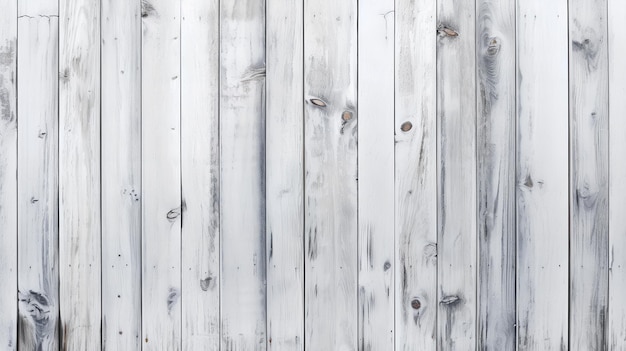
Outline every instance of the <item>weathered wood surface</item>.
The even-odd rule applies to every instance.
[[[219,1],[192,0],[181,2],[181,131],[182,213],[183,218],[182,229],[182,345],[182,350],[219,350],[220,332],[220,271],[219,194],[220,189],[218,108],[219,96]]]
[[[394,1],[390,0],[379,1],[369,0],[359,2],[358,10],[359,20],[369,25],[360,27],[358,35],[358,108],[359,114],[358,137],[358,275],[359,350],[391,350],[394,346],[394,307],[395,295],[394,272],[394,125],[394,30]]]
[[[608,73],[607,40],[607,0],[570,0],[568,8],[569,18],[569,41],[570,155],[570,293],[569,324],[570,350],[607,350],[608,268],[608,243],[609,239],[608,210],[609,201],[608,196]]]
[[[256,1],[210,0],[0,0],[0,350],[366,350],[626,350],[625,208],[626,98],[625,42],[620,35],[626,6],[619,0],[394,0],[278,0]]]
[[[438,271],[438,313],[437,318],[438,348],[445,350],[473,350],[476,346],[477,274],[477,199],[476,118],[475,24],[475,5],[473,1],[443,0],[438,2],[436,34],[437,38],[437,70],[438,206],[438,234],[437,249]]]
[[[518,350],[568,350],[568,119],[568,49],[567,0],[562,0],[547,2],[539,0],[518,2],[517,25],[517,87],[516,178],[517,194],[516,199],[517,225],[517,342]]]
[[[102,305],[102,344],[104,350],[138,350],[141,345],[141,153],[141,5],[139,1],[116,0],[102,0],[101,55],[102,98],[101,117],[102,173]]]
[[[608,35],[607,40],[608,44],[609,124],[609,216],[609,266],[607,326],[608,350],[626,350],[626,303],[623,297],[626,290],[626,215],[626,164],[623,151],[626,147],[626,64],[626,42],[623,38],[621,31],[626,14],[626,2],[617,0],[608,0]]]
[[[304,350],[304,173],[303,68],[303,0],[268,0],[266,12],[267,17],[266,32],[266,90],[267,115],[266,132],[266,154],[267,238],[266,242],[267,262],[267,324],[268,350]]]
[[[59,263],[60,285],[59,291],[61,348],[65,350],[96,350],[101,348],[101,211],[100,114],[100,0],[60,0],[59,5],[59,201]]]
[[[20,2],[18,10],[18,31],[20,35],[20,44],[17,51],[18,58],[18,111],[24,118],[19,120],[18,137],[18,251],[18,272],[19,326],[18,345],[20,349],[54,350],[59,348],[59,285],[58,178],[59,174],[58,83],[58,34],[59,29],[58,8],[49,1]]]
[[[17,22],[18,7],[17,0],[0,0],[0,27],[0,283],[0,347],[9,350],[17,350],[18,317],[17,313],[18,307],[17,303],[18,297],[17,289],[18,275],[17,208],[17,97],[16,93],[17,49]]]
[[[268,342],[266,324],[266,251],[265,148],[265,3],[261,1],[246,2],[222,0],[220,6],[220,147],[221,174],[220,183],[221,276],[221,348],[225,350],[266,350]]]
[[[476,93],[477,109],[478,235],[478,325],[478,350],[515,350],[515,239],[515,158],[516,76],[515,1],[477,0],[476,5],[476,17],[477,87]]]
[[[396,350],[436,350],[437,334],[437,217],[437,190],[436,71],[436,35],[432,32],[436,25],[436,2],[428,0],[397,0],[395,6],[395,188],[395,286],[396,290],[395,305]]]
[[[180,8],[181,0],[142,0],[142,42],[141,65],[142,159],[142,298],[142,334],[141,341],[143,350],[180,350],[182,345],[181,296],[181,229],[183,208],[181,198],[181,183],[180,84],[180,33],[181,25]]]

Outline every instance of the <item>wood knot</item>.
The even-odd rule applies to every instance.
[[[446,25],[441,24],[437,29],[437,34],[441,37],[456,37],[459,35],[457,31],[453,29]]]
[[[445,305],[452,306],[458,304],[461,300],[458,296],[452,295],[450,296],[445,296],[441,299],[440,304]]]
[[[386,261],[383,266],[384,271],[388,271],[391,267],[391,263],[388,261]]]
[[[411,130],[412,128],[412,123],[408,121],[407,121],[403,123],[400,128],[403,132],[407,132]]]
[[[313,105],[320,107],[325,107],[328,105],[323,100],[316,98],[311,98],[310,101]]]
[[[180,208],[176,208],[169,211],[166,216],[169,222],[175,222],[178,217],[180,216],[181,212],[181,208],[179,207]]]
[[[345,122],[347,122],[352,119],[353,115],[352,112],[348,111],[344,111],[342,114],[342,120]]]
[[[491,39],[490,37],[489,43],[487,49],[487,54],[491,56],[494,56],[498,54],[501,46],[500,42],[497,37],[492,37]]]
[[[417,310],[421,308],[421,301],[420,303],[419,299],[413,299],[411,302],[411,307],[416,310]]]

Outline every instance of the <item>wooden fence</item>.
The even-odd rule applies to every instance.
[[[626,38],[623,34],[626,2],[617,0],[0,0],[0,350],[309,350],[313,351],[468,350],[626,350]]]

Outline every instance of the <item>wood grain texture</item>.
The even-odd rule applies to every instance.
[[[218,115],[219,93],[219,1],[183,0],[181,4],[181,147],[183,208],[182,243],[182,345],[184,350],[219,350],[220,338],[219,293],[220,289],[219,184],[219,132]]]
[[[304,145],[303,132],[304,128],[303,77],[303,0],[268,0],[267,5],[266,43],[267,47],[267,124],[266,135],[267,145],[266,152],[267,236],[267,316],[268,350],[304,350],[304,174]]]
[[[396,350],[435,350],[437,343],[437,214],[436,73],[436,37],[433,32],[436,27],[436,2],[428,0],[396,0],[395,7],[395,191],[396,195],[395,224],[396,240],[395,285],[396,289],[395,306]]]
[[[438,269],[438,348],[444,350],[473,350],[476,346],[476,285],[477,256],[476,251],[477,240],[476,141],[476,119],[475,22],[475,1],[442,0],[438,2],[437,17],[438,50],[437,55],[438,171],[438,219],[439,229],[437,245]]]
[[[262,0],[248,2],[221,0],[220,7],[220,127],[221,190],[220,194],[221,224],[221,318],[222,350],[266,350],[268,340],[266,334],[266,219],[265,194],[265,4]]]
[[[623,152],[626,148],[626,78],[626,66],[622,63],[626,61],[626,42],[622,37],[621,30],[626,13],[626,2],[615,0],[608,0],[608,60],[609,72],[608,76],[609,92],[609,194],[610,201],[609,212],[609,281],[608,320],[607,324],[608,332],[608,350],[626,350],[626,304],[623,297],[626,290],[626,216],[624,216],[626,209],[626,162],[624,162]]]
[[[19,348],[27,350],[59,350],[59,289],[58,174],[59,141],[58,136],[58,88],[59,26],[58,9],[48,6],[49,1],[20,2],[18,10],[18,30],[19,34],[18,59],[18,110],[21,117],[18,130],[18,250]]]
[[[59,5],[60,14],[59,29],[59,180],[59,241],[61,350],[95,350],[101,348],[101,235],[100,136],[100,0],[60,0]]]
[[[102,165],[102,322],[102,350],[137,350],[141,348],[141,159],[141,9],[139,1],[116,0],[102,0],[101,66],[102,78],[102,119],[101,123]]]
[[[181,183],[180,84],[180,31],[181,27],[180,10],[180,0],[142,0],[142,90],[141,94],[142,118],[142,289],[142,350],[180,350],[182,345],[181,297],[181,228],[182,222]]]
[[[516,78],[515,1],[478,0],[476,6],[477,97],[478,211],[479,266],[478,321],[478,350],[515,350],[515,207],[515,164]]]
[[[305,347],[312,350],[357,350],[357,237],[358,233],[357,210],[357,84],[357,1],[305,0],[304,38],[305,162]]]
[[[563,0],[547,2],[538,0],[518,1],[517,22],[517,162],[516,170],[517,188],[517,300],[518,350],[568,350],[568,134],[568,57],[567,2]]]
[[[609,239],[608,212],[608,70],[607,47],[607,0],[584,1],[580,0],[569,0],[569,45],[570,149],[570,301],[569,322],[570,350],[607,350],[608,268],[608,243]]]
[[[18,5],[16,0],[0,0],[0,65],[0,283],[0,336],[0,347],[9,350],[17,350],[17,286],[18,276],[17,267],[18,263],[17,250],[17,143],[16,79],[17,45],[17,9]]]
[[[394,346],[394,301],[395,293],[393,261],[395,256],[394,211],[394,33],[394,0],[377,1],[367,0],[359,2],[358,11],[358,20],[369,25],[359,27],[358,40],[358,107],[359,115],[358,138],[358,273],[359,350],[392,350]]]

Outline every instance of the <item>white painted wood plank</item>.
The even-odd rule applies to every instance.
[[[220,197],[221,217],[221,331],[222,337],[221,348],[227,350],[265,350],[268,342],[266,335],[266,241],[265,206],[265,5],[263,1],[232,1],[222,0],[220,6],[220,126],[221,192]]]
[[[515,350],[515,239],[515,157],[516,77],[515,0],[496,1],[492,0],[479,0],[476,5],[477,81],[476,94],[478,122],[477,126],[478,180],[478,236],[479,240],[478,345],[478,350]]]
[[[358,107],[359,115],[358,138],[358,276],[359,350],[394,350],[394,303],[395,289],[392,265],[394,258],[394,118],[394,0],[366,0],[358,3],[358,20],[366,25],[360,26],[358,32]]]
[[[436,37],[433,32],[436,27],[436,1],[426,0],[397,0],[395,12],[395,140],[396,246],[395,279],[396,285],[395,306],[396,350],[436,350],[437,284],[437,192],[436,97]]]
[[[181,286],[181,207],[180,104],[180,0],[142,0],[142,170],[142,338],[143,350],[181,350],[181,317],[182,311],[180,302]]]
[[[59,348],[59,299],[58,214],[58,154],[59,150],[58,135],[58,33],[58,8],[49,6],[50,1],[20,2],[18,25],[19,38],[18,55],[18,109],[20,117],[18,132],[18,265],[19,313],[20,323],[18,339],[20,349],[55,350]]]
[[[570,350],[607,350],[608,268],[608,71],[607,46],[607,0],[569,0],[569,24],[570,140],[570,299],[569,321]]]
[[[530,0],[518,1],[517,18],[517,110],[518,116],[517,133],[517,300],[518,350],[568,350],[568,122],[568,49],[567,0],[552,1]]]
[[[304,350],[304,200],[303,196],[304,186],[303,133],[304,127],[303,104],[303,0],[267,0],[267,82],[267,132],[266,164],[267,224],[267,313],[268,349],[277,351],[288,350]]]
[[[476,138],[476,108],[475,93],[476,83],[475,60],[475,1],[442,0],[438,2],[437,17],[438,50],[437,57],[438,169],[438,220],[439,228],[437,249],[438,265],[438,348],[444,350],[474,350],[476,346],[476,269],[477,265],[476,248],[477,243]]]
[[[17,131],[16,90],[17,18],[17,0],[0,0],[0,64],[0,211],[0,281],[4,282],[0,286],[0,317],[0,346],[8,350],[17,350],[17,344],[17,223]]]
[[[100,124],[100,0],[61,0],[59,4],[60,15],[59,28],[59,124],[59,249],[61,348],[67,349],[94,350],[100,349],[101,331],[101,271]]]
[[[102,350],[137,350],[141,348],[141,162],[141,12],[139,1],[117,0],[102,0],[102,21],[101,45],[102,69],[102,119],[101,123],[102,161],[102,312]]]
[[[357,350],[357,239],[358,233],[357,210],[357,84],[357,1],[305,0],[304,17],[305,125],[305,344],[308,350]]]
[[[610,244],[609,271],[609,285],[608,338],[610,350],[626,350],[626,304],[624,297],[626,290],[626,215],[626,163],[623,152],[626,148],[626,83],[626,41],[622,35],[623,22],[626,17],[626,2],[618,0],[608,0],[608,46],[609,74],[608,78],[609,90],[609,193],[610,200],[609,213],[609,240]]]
[[[219,129],[218,118],[219,96],[219,0],[183,0],[181,6],[181,147],[183,208],[182,241],[182,345],[184,350],[219,350],[220,340],[219,294],[220,290],[219,185]]]

